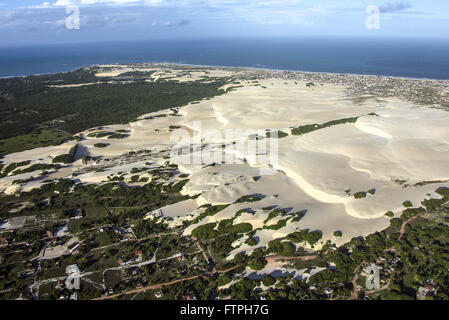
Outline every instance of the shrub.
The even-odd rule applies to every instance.
[[[264,268],[267,263],[266,259],[264,258],[259,258],[250,262],[248,265],[252,270],[257,270],[255,271],[262,270]]]
[[[268,215],[267,219],[263,222],[266,223],[270,220],[275,218],[281,214],[284,214],[285,213],[284,210],[280,209],[275,209],[277,210],[272,210]],[[272,208],[268,208],[266,209],[270,209]]]
[[[218,287],[224,286],[232,281],[232,276],[231,276],[228,274],[221,274],[217,279],[217,283]]]
[[[358,117],[355,117],[351,118],[347,118],[336,120],[330,121],[323,124],[312,124],[301,126],[297,128],[292,129],[291,132],[294,135],[300,135],[312,132],[318,130],[331,127],[331,126],[348,123],[355,123],[358,119]]]
[[[110,145],[106,143],[96,143],[95,145],[94,143],[94,147],[99,148],[104,148]]]
[[[390,220],[390,223],[393,228],[399,228],[401,227],[403,222],[402,221],[400,218],[394,218]]]
[[[296,212],[295,215],[296,213],[296,218],[295,216],[292,220],[292,222],[299,222],[305,215],[305,213],[303,212]]]
[[[336,231],[332,234],[336,237],[342,237],[342,232],[340,231]]]
[[[67,164],[73,162],[73,160],[72,156],[69,155],[71,154],[62,154],[64,155],[55,156],[57,157],[53,158],[52,163],[60,163]]]
[[[252,231],[252,225],[249,223],[242,223],[234,225],[232,227],[231,233],[246,233]]]
[[[200,240],[209,240],[214,238],[217,237],[218,233],[215,229],[216,225],[216,223],[210,223],[198,227],[193,230],[192,232],[192,236]]]
[[[422,205],[426,207],[427,211],[434,211],[438,209],[446,202],[445,199],[427,199],[422,202]]]
[[[28,168],[15,170],[13,173],[13,175],[17,175],[19,174],[31,172],[39,170],[46,170],[56,168],[58,168],[58,165],[48,164],[34,164],[29,167]]]
[[[235,203],[253,202],[259,201],[263,199],[263,197],[259,195],[247,195],[238,199]]]
[[[62,163],[66,164],[74,162],[76,153],[78,148],[78,144],[75,144],[69,151],[69,153],[67,154],[60,155],[53,158],[52,163]]]
[[[437,193],[446,198],[446,199],[449,198],[449,188],[445,187],[441,187],[437,189],[436,192]]]
[[[277,239],[278,240],[273,240],[268,243],[269,250],[274,253],[280,256],[287,256],[287,257],[295,255],[296,249],[290,242],[281,242],[281,240]]]
[[[413,203],[410,201],[405,201],[404,203],[403,201],[403,206],[407,208],[409,208],[413,207]]]
[[[110,139],[123,139],[128,137],[130,135],[124,134],[120,134],[118,133],[116,134],[111,135],[107,138]]]
[[[289,219],[279,220],[276,224],[268,226],[264,226],[264,229],[274,230],[278,230],[286,226],[287,222],[290,219],[288,218]]]
[[[264,286],[268,287],[274,285],[276,283],[276,279],[269,275],[266,276],[261,279]]]
[[[319,231],[314,231],[310,232],[307,230],[301,230],[301,231],[289,234],[287,237],[287,239],[292,241],[296,243],[300,243],[300,242],[304,241],[308,242],[311,246],[315,245],[322,237],[322,233]]]
[[[319,231],[314,231],[307,233],[305,239],[311,246],[314,246],[322,237],[322,233]]]
[[[91,138],[100,138],[109,136],[114,134],[114,132],[113,132],[99,131],[101,132],[97,132],[89,133],[87,136]]]
[[[252,237],[248,238],[245,242],[245,244],[250,245],[248,246],[253,246],[257,245],[258,241],[256,240]]]
[[[20,167],[25,166],[31,163],[31,162],[32,161],[28,160],[26,161],[25,161],[17,163],[12,163],[6,166],[2,172],[3,164],[1,169],[0,167],[0,173],[1,171],[0,177],[8,175],[8,173],[12,172],[13,171],[17,168]]]
[[[394,217],[394,213],[392,211],[388,211],[385,215],[386,216],[392,218]]]
[[[280,139],[288,136],[288,134],[282,131],[278,130],[274,132],[277,132],[277,138]],[[273,134],[273,132],[267,132],[266,135],[267,138],[271,138]]]
[[[217,205],[215,206],[210,206],[206,209],[205,214],[209,216],[212,216],[223,210],[229,206],[230,205]]]
[[[354,194],[354,198],[357,199],[362,199],[366,198],[367,194],[366,192],[358,192]]]
[[[252,231],[252,225],[248,223],[242,223],[234,225],[233,224],[233,220],[229,219],[228,219],[220,221],[218,227],[218,232],[222,234],[235,233],[246,233]]]

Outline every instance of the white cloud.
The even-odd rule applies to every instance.
[[[116,5],[130,4],[151,5],[156,5],[160,4],[164,1],[162,0],[57,0],[56,2],[52,3],[52,6],[68,6],[73,5],[84,6],[101,4]]]

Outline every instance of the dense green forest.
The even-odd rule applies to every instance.
[[[218,89],[224,84],[225,80],[207,84],[199,82],[179,83],[165,81],[149,82],[138,80],[131,82],[121,82],[119,78],[97,78],[94,69],[82,69],[69,73],[16,78],[0,79],[0,156],[34,147],[61,143],[72,135],[86,129],[98,126],[129,122],[146,113],[182,106],[188,103],[225,93]],[[55,85],[62,85],[97,82],[104,81],[94,85],[75,87],[51,87]],[[105,83],[110,80],[119,80],[112,83]]]

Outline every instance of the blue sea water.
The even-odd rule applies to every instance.
[[[300,71],[361,74],[381,75],[418,78],[441,79],[449,80],[449,40],[411,39],[303,38],[278,38],[276,39],[234,39],[130,41],[95,43],[52,45],[28,47],[0,47],[0,77],[69,71],[84,66],[97,64],[151,62],[168,62],[186,64],[221,66],[252,67]]]

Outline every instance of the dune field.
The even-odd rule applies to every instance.
[[[182,190],[182,194],[199,197],[163,208],[159,211],[174,225],[194,218],[203,212],[203,205],[231,204],[215,215],[208,216],[185,229],[185,235],[200,225],[234,218],[234,224],[244,222],[252,224],[258,244],[252,247],[244,243],[246,238],[239,239],[230,257],[241,251],[248,251],[299,230],[320,230],[323,235],[319,246],[329,240],[341,245],[356,236],[365,236],[388,227],[390,218],[385,216],[389,210],[398,215],[404,208],[403,202],[410,201],[417,208],[424,199],[442,197],[434,192],[440,186],[449,186],[449,112],[439,108],[422,106],[397,98],[369,97],[360,101],[354,101],[343,84],[317,83],[310,85],[305,81],[274,78],[231,80],[223,89],[228,91],[221,96],[188,104],[182,107],[144,115],[129,124],[107,126],[82,132],[74,162],[41,174],[41,170],[0,178],[0,191],[8,194],[30,190],[49,180],[70,178],[79,183],[99,184],[108,182],[112,177],[125,174],[125,183],[136,186],[143,183],[130,181],[132,168],[156,169],[173,164],[170,159],[173,146],[170,138],[178,130],[194,135],[200,127],[202,133],[212,129],[221,134],[213,137],[202,137],[197,146],[218,154],[235,154],[233,163],[178,164],[178,170],[190,179]],[[255,130],[262,132],[283,132],[282,136],[273,138],[268,135],[260,138],[269,143],[270,139],[277,139],[277,160],[266,164],[232,150],[235,141],[227,140],[225,132],[230,129]],[[58,146],[45,147],[7,155],[2,160],[5,165],[31,160],[24,168],[37,164],[51,164],[54,157],[65,153],[76,143],[72,141]],[[230,77],[234,71],[224,70],[167,73],[163,70],[148,68],[139,71],[152,71],[154,80],[161,77],[181,81],[207,81],[208,77]],[[136,71],[131,67],[109,66],[97,74],[98,78]],[[101,131],[126,133],[124,138],[88,137],[91,133]],[[284,213],[272,219],[268,219],[269,208],[283,209]],[[258,195],[258,202],[235,202],[246,195]],[[285,225],[278,229],[268,227],[286,219]],[[272,169],[272,174],[261,174],[261,169]],[[165,183],[180,181],[178,176],[168,179]],[[298,211],[305,216],[301,219],[293,219]],[[334,237],[334,231],[342,231],[342,237]],[[152,178],[150,173],[139,176]],[[250,136],[240,142],[248,143]],[[311,125],[317,125],[315,129],[309,130]],[[294,130],[302,127],[308,130]]]

